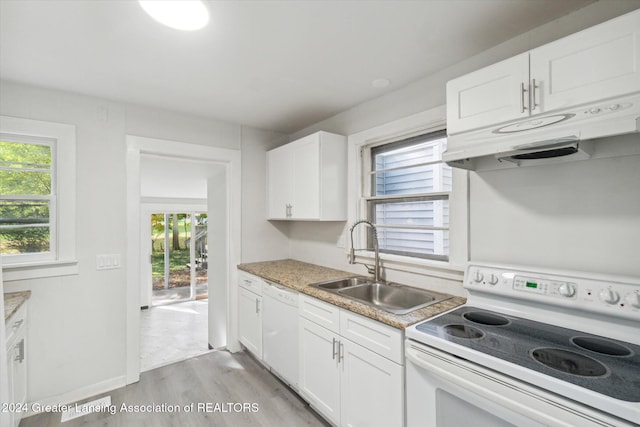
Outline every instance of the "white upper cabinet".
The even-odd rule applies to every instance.
[[[347,148],[345,136],[322,132],[318,132],[267,152],[267,177],[268,219],[288,220],[343,221],[347,219],[346,200],[346,160]]]
[[[447,82],[447,126],[449,134],[454,134],[530,116],[598,101],[613,97],[640,92],[640,10],[638,10],[469,74]]]
[[[530,51],[531,73],[531,83],[537,86],[532,93],[532,113],[555,110],[640,91],[640,10],[572,35],[536,49]]]
[[[447,82],[447,131],[451,134],[485,126],[492,123],[497,123],[529,116],[527,95],[529,74],[529,54],[525,53]]]

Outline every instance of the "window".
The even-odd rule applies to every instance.
[[[56,204],[53,154],[55,150],[55,140],[37,140],[33,138],[22,138],[16,135],[0,134],[0,253],[7,256],[38,254],[50,259],[55,245],[56,230],[55,223]]]
[[[380,252],[405,256],[444,261],[449,260],[449,199],[452,189],[452,169],[442,161],[442,154],[446,148],[446,131],[438,131],[398,141],[366,147],[364,156],[367,173],[364,196],[368,220],[375,224],[377,229]],[[368,247],[372,247],[371,235],[369,235]]]
[[[0,248],[5,281],[32,278],[77,274],[77,262],[75,258],[76,214],[76,153],[75,126],[71,125],[0,116]]]

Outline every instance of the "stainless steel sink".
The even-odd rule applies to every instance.
[[[405,314],[444,300],[450,298],[450,296],[438,293],[409,287],[401,285],[376,282],[369,278],[365,277],[355,277],[353,278],[343,279],[314,284],[310,286],[317,287],[380,309],[396,314]]]
[[[364,284],[365,283],[372,283],[372,280],[366,277],[352,277],[348,278],[319,283],[312,285],[319,288],[327,290],[337,290],[351,287]]]

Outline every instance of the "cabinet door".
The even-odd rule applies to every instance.
[[[316,324],[306,319],[300,317],[300,365],[299,388],[300,394],[309,401],[312,406],[337,426],[340,421],[340,375],[338,355],[339,336]]]
[[[268,175],[267,182],[267,192],[268,214],[268,219],[288,219],[288,205],[292,203],[292,185],[291,152],[288,146],[283,146],[267,152],[267,171]]]
[[[259,296],[243,288],[240,288],[239,297],[239,318],[238,325],[240,342],[259,359],[262,359],[262,297]]]
[[[8,379],[7,377],[8,389],[8,395],[10,403],[14,403],[17,401],[13,398],[14,392],[13,383],[14,385],[13,376],[14,369],[13,368],[14,350],[13,346],[9,346],[6,351],[7,363],[7,371]],[[19,423],[19,417],[16,417],[16,413],[12,411],[8,411],[8,424],[6,425],[13,426],[16,424],[16,419]]]
[[[341,425],[351,427],[404,426],[404,388],[403,367],[362,347],[343,338],[340,345],[341,369]]]
[[[21,331],[17,337],[13,346],[13,352],[11,362],[13,366],[12,379],[12,384],[13,402],[21,404],[25,403],[27,399],[27,373],[26,350],[26,335],[24,325]],[[21,410],[14,414],[14,426],[18,425],[23,414]]]
[[[291,144],[292,152],[292,161],[291,168],[293,172],[292,178],[293,198],[291,212],[293,219],[320,219],[320,143],[320,135],[316,133],[301,139]]]
[[[529,116],[529,54],[525,53],[447,82],[447,130],[449,134],[453,134],[498,123]]]
[[[535,49],[530,52],[531,64],[531,78],[536,84],[535,96],[536,106],[532,105],[533,113],[551,111],[564,107],[599,101],[608,98],[640,91],[640,11],[636,11]]]

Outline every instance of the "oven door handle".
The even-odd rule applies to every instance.
[[[408,360],[431,374],[465,389],[475,394],[483,397],[514,413],[522,415],[547,425],[571,427],[576,425],[559,419],[551,415],[531,409],[530,405],[518,403],[515,394],[525,397],[522,401],[526,402],[532,399],[543,400],[546,404],[566,408],[566,406],[552,401],[529,390],[527,386],[505,381],[481,367],[473,365],[469,362],[459,361],[452,356],[437,350],[419,348],[412,344],[408,344],[405,350],[405,355]],[[510,389],[514,393],[501,394],[489,389],[486,383],[482,385],[483,381],[496,383],[506,389]],[[454,374],[455,370],[463,370],[468,373],[464,376]],[[595,425],[590,423],[585,420],[585,425]]]

